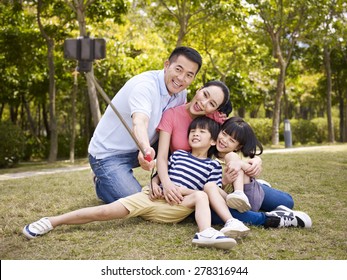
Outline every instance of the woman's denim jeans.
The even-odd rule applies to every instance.
[[[241,213],[234,209],[229,208],[231,214],[235,218],[245,223],[252,225],[264,225],[266,218],[265,211],[266,212],[272,211],[280,205],[283,205],[291,209],[294,207],[294,203],[293,199],[291,195],[285,192],[275,189],[264,184],[260,184],[264,190],[265,196],[260,210],[265,212],[260,212],[248,211]],[[212,224],[225,224],[216,213],[212,209],[211,213],[212,217]]]

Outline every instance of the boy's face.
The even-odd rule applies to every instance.
[[[181,55],[177,57],[177,59],[170,64],[169,60],[166,61],[164,65],[164,79],[166,87],[170,95],[173,95],[180,92],[188,87],[194,80],[196,74],[198,70],[198,64],[188,59],[185,56]]]
[[[223,130],[219,133],[217,140],[216,145],[217,150],[222,153],[227,153],[236,151],[240,149],[241,148],[240,143],[231,136],[228,134]]]
[[[208,129],[202,128],[198,128],[193,129],[190,130],[188,139],[189,141],[189,145],[190,145],[192,149],[206,149],[206,152],[213,145],[215,145],[215,141],[211,138],[211,134]]]

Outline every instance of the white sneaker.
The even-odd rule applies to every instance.
[[[312,221],[309,215],[304,212],[299,211],[295,211],[283,205],[280,205],[274,210],[270,212],[266,212],[265,215],[267,216],[267,220],[269,220],[265,222],[265,228],[272,227],[279,227],[277,228],[286,227],[296,227],[311,228],[312,226]]]
[[[230,249],[234,247],[237,243],[235,239],[225,236],[222,232],[218,231],[213,228],[208,228],[202,231],[203,232],[196,233],[192,241],[193,244],[202,247],[214,247],[220,249]]]
[[[233,218],[234,219],[229,219],[225,224],[223,228],[220,231],[227,236],[234,238],[239,238],[247,236],[250,231],[251,230],[240,221],[240,220]]]
[[[235,191],[235,192],[228,194],[226,198],[226,202],[229,208],[235,209],[241,213],[245,212],[251,209],[251,206],[247,197],[244,192],[240,191]]]
[[[25,226],[23,229],[23,233],[27,238],[32,239],[43,235],[47,233],[53,229],[53,227],[48,218],[44,218]]]

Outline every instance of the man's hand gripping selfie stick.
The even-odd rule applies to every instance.
[[[93,75],[92,76],[90,72],[86,72],[85,75],[89,77],[92,80],[100,94],[107,103],[112,109],[118,117],[122,123],[129,133],[132,138],[135,142],[137,146],[142,153],[146,161],[151,162],[152,160],[150,154],[146,154],[145,150],[141,147],[139,142],[135,135],[116,108],[107,95],[102,88],[95,79]]]

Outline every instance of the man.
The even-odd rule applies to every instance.
[[[142,149],[154,160],[156,152],[153,147],[158,137],[156,130],[163,112],[169,108],[175,107],[185,103],[187,94],[186,89],[194,80],[202,65],[202,58],[196,50],[188,47],[178,47],[171,54],[164,64],[164,69],[144,72],[130,79],[120,90],[113,99],[112,102],[134,133]],[[138,167],[140,162],[143,169],[149,170],[154,167],[154,161],[146,162],[142,153],[138,151],[138,148],[126,129],[109,105],[95,130],[88,149],[90,165],[95,175],[95,184],[97,196],[106,203],[110,203],[119,199],[135,193],[141,191],[142,187],[133,175],[133,168]]]

